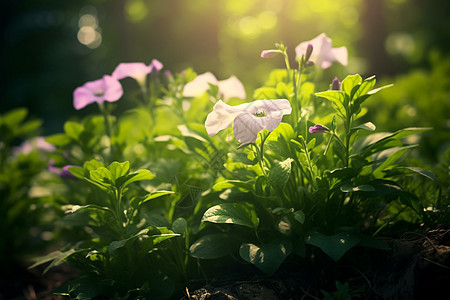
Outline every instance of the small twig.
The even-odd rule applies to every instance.
[[[308,292],[309,291],[304,290],[301,286],[300,288],[301,290],[304,294],[301,299],[305,299],[306,296],[308,296],[316,300],[320,300],[320,298],[316,297]]]
[[[423,259],[428,262],[432,263],[438,266],[442,267],[446,269],[449,269],[450,271],[450,268],[444,265],[440,264],[425,257]]]

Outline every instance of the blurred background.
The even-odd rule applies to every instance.
[[[432,126],[441,133],[439,139],[431,142],[429,158],[435,160],[439,148],[449,141],[450,75],[450,2],[446,0],[254,0],[123,0],[117,1],[95,0],[59,1],[29,0],[25,1],[1,1],[1,18],[1,113],[16,107],[27,107],[33,116],[44,120],[42,134],[46,135],[62,131],[63,122],[76,112],[72,105],[72,92],[78,86],[111,73],[120,62],[150,62],[154,57],[163,63],[165,69],[177,73],[190,66],[199,74],[210,70],[221,80],[235,74],[246,86],[248,95],[266,80],[271,69],[284,66],[282,59],[261,59],[261,50],[273,48],[276,42],[282,42],[288,46],[293,63],[295,46],[324,32],[333,39],[333,47],[346,46],[349,51],[349,66],[344,69],[334,65],[325,75],[331,79],[336,75],[342,78],[349,74],[360,73],[364,77],[374,75],[385,83],[395,82],[396,86],[371,100],[377,114],[369,116],[381,130],[393,130],[411,126]],[[96,107],[89,107],[77,114],[86,114]]]

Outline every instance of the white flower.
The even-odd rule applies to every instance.
[[[321,68],[324,69],[329,68],[334,60],[346,66],[348,62],[348,55],[347,48],[344,46],[337,48],[332,48],[332,41],[324,32],[311,41],[303,42],[298,45],[295,49],[296,55],[301,58],[306,52],[309,43],[313,46],[313,50],[310,59],[312,61]]]
[[[227,105],[223,101],[219,100],[215,105],[212,112],[208,114],[205,124],[206,130],[209,136],[213,136],[221,130],[225,129],[233,125],[235,139],[244,144],[252,143],[256,141],[257,135],[263,128],[271,131],[278,127],[281,122],[283,115],[290,114],[292,109],[288,100],[284,99],[278,99],[276,100],[259,100],[234,106]]]
[[[245,99],[246,95],[244,87],[237,77],[233,76],[225,80],[219,81],[216,78],[211,72],[207,72],[197,76],[195,79],[185,85],[183,92],[184,97],[194,97],[201,96],[205,92],[210,89],[210,84],[218,86],[219,90],[220,97],[225,100],[234,97]]]

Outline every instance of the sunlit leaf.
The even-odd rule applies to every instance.
[[[256,228],[259,223],[259,219],[254,211],[247,206],[243,204],[237,203],[224,203],[212,207],[207,210],[203,215],[202,222],[223,223],[229,224],[233,224],[245,226],[252,228]]]
[[[292,251],[292,245],[290,241],[273,241],[266,244],[258,245],[250,243],[246,243],[242,244],[239,251],[241,258],[250,263],[254,265],[263,272],[268,275],[275,273],[286,258]]]

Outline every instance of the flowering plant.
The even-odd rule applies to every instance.
[[[287,69],[273,71],[264,85],[253,92],[253,101],[247,101],[244,86],[235,76],[221,82],[211,73],[196,74],[190,69],[177,73],[161,72],[162,64],[127,63],[118,65],[112,75],[78,88],[74,94],[75,109],[97,101],[101,112],[77,121],[66,121],[63,133],[46,138],[57,148],[51,153],[59,172],[69,171],[75,179],[65,180],[66,186],[60,196],[64,201],[64,217],[60,220],[73,234],[63,248],[39,259],[34,266],[49,263],[48,268],[67,262],[82,271],[81,276],[59,288],[57,293],[75,298],[89,297],[169,299],[187,286],[192,287],[204,277],[223,274],[229,271],[262,272],[270,276],[289,262],[301,268],[311,256],[338,262],[357,246],[388,250],[387,244],[376,238],[386,227],[402,218],[412,223],[429,222],[429,217],[418,197],[404,188],[397,174],[414,174],[434,181],[432,172],[405,164],[401,159],[415,146],[403,138],[425,131],[430,128],[407,128],[392,132],[376,132],[375,124],[363,120],[366,112],[365,101],[388,86],[375,88],[375,76],[363,79],[359,74],[346,76],[341,82],[336,77],[327,91],[316,91],[315,72],[336,62],[347,65],[347,52],[344,47],[333,48],[328,37],[324,34],[296,48],[297,66],[291,67],[286,46],[281,44],[260,54],[264,58],[282,56]],[[127,77],[135,78],[141,87],[141,94],[135,97],[123,90],[119,81]],[[115,106],[126,100],[130,109],[114,114]]]

